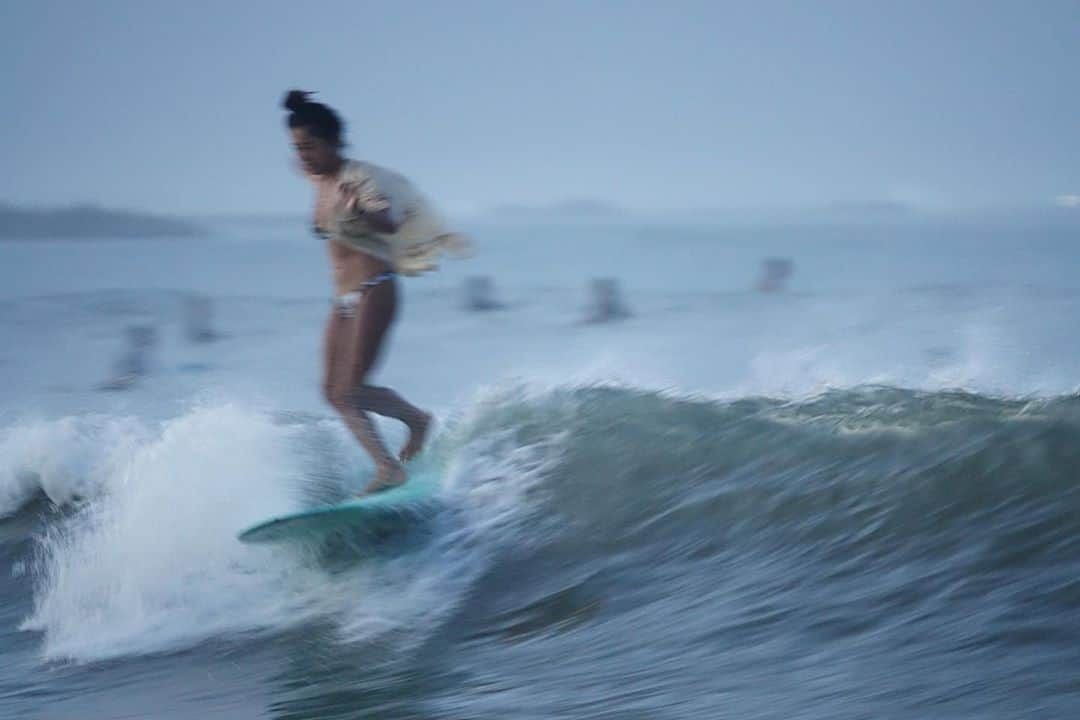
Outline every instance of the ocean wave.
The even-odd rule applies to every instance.
[[[406,636],[414,648],[449,618],[476,637],[521,638],[586,626],[666,595],[689,593],[678,605],[695,604],[695,594],[716,599],[715,564],[723,561],[774,588],[799,577],[804,586],[873,576],[891,602],[904,602],[900,568],[948,568],[939,592],[967,592],[977,580],[1017,568],[1066,568],[1080,563],[1080,486],[1073,470],[1080,460],[1080,397],[996,398],[961,392],[919,392],[882,386],[833,391],[797,401],[754,397],[723,401],[623,386],[594,385],[539,389],[516,385],[489,391],[443,424],[424,460],[442,476],[444,509],[427,529],[427,540],[396,559],[351,558],[343,568],[286,548],[252,548],[234,540],[239,528],[274,514],[343,496],[364,459],[339,424],[319,417],[282,417],[233,406],[202,408],[153,428],[129,419],[83,418],[9,429],[3,446],[9,507],[39,490],[71,509],[48,520],[34,542],[34,610],[22,628],[43,634],[43,657],[81,660],[181,649],[214,637],[281,632],[309,622],[330,622],[340,642],[362,642],[387,633]],[[1080,587],[1060,582],[1046,602],[1080,608]],[[808,579],[798,572],[813,567],[819,577]],[[856,632],[839,626],[821,632]]]
[[[558,389],[532,398],[519,388],[510,390],[470,422],[468,433],[508,432],[524,446],[558,435],[561,439],[559,460],[548,471],[549,505],[594,530],[602,523],[611,529],[598,535],[611,540],[643,523],[656,524],[659,511],[685,512],[695,507],[725,513],[740,524],[781,528],[792,518],[856,517],[865,512],[905,514],[917,505],[935,509],[934,521],[950,518],[960,521],[1002,509],[1009,501],[1071,503],[1080,487],[1071,470],[1080,459],[1080,395],[1035,399],[994,398],[959,391],[923,392],[884,387],[831,391],[799,401],[759,398],[719,401],[625,387],[595,386]]]
[[[362,555],[341,561],[304,547],[243,545],[236,532],[260,520],[310,505],[339,500],[362,485],[365,459],[339,423],[316,417],[274,414],[232,405],[199,408],[159,425],[146,426],[130,420],[70,419],[10,433],[13,438],[33,437],[41,453],[10,453],[6,459],[16,467],[68,447],[73,426],[85,452],[70,457],[59,490],[50,492],[63,511],[47,514],[32,540],[32,556],[18,561],[33,576],[33,610],[20,629],[41,634],[43,659],[89,661],[119,656],[179,651],[210,639],[286,632],[309,623],[330,624],[341,642],[357,642],[377,636],[398,637],[403,647],[423,641],[415,620],[454,610],[454,600],[485,561],[484,537],[513,531],[515,513],[528,505],[521,496],[539,475],[537,453],[522,447],[507,448],[492,437],[452,448],[436,439],[430,456],[443,478],[444,493],[451,507],[429,530],[435,539],[417,544],[415,552],[385,562]],[[131,433],[109,444],[99,441],[126,426]],[[30,473],[41,479],[44,467],[30,464]]]

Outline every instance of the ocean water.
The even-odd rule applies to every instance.
[[[1080,276],[1080,231],[1065,228],[975,225],[725,227],[656,222],[471,224],[478,254],[404,284],[404,306],[377,378],[436,414],[437,426],[422,463],[441,477],[438,509],[370,546],[334,540],[323,546],[243,546],[235,532],[268,516],[338,499],[362,483],[370,464],[319,398],[319,340],[328,307],[326,259],[300,223],[220,222],[211,237],[196,240],[8,242],[0,250],[0,718],[1068,718],[1080,715]],[[615,323],[585,323],[591,278],[618,277],[630,316]],[[133,325],[153,329],[141,376],[125,390],[102,389],[117,375]],[[503,309],[479,313],[464,309],[462,286],[471,275],[490,275]],[[185,336],[185,313],[193,296],[211,301],[216,340],[197,344]],[[795,268],[787,293],[754,292],[763,259],[789,257]],[[394,443],[404,431],[388,420],[380,425]]]

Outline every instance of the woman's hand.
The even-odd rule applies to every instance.
[[[339,200],[343,208],[361,214],[365,212],[359,193],[359,183],[355,182],[343,182],[338,185]]]
[[[391,217],[389,203],[386,198],[371,187],[369,182],[344,181],[337,186],[343,208],[361,217],[374,231],[385,234],[391,234],[397,230],[397,226]]]

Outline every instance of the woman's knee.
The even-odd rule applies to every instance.
[[[326,402],[337,410],[342,411],[348,408],[351,404],[351,399],[352,393],[351,389],[344,387],[338,384],[326,383],[323,387],[323,396]]]

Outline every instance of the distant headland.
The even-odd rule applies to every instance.
[[[190,237],[204,235],[206,230],[197,225],[181,219],[127,211],[106,209],[93,205],[79,205],[62,208],[22,208],[0,202],[0,239],[9,239],[136,238]]]

